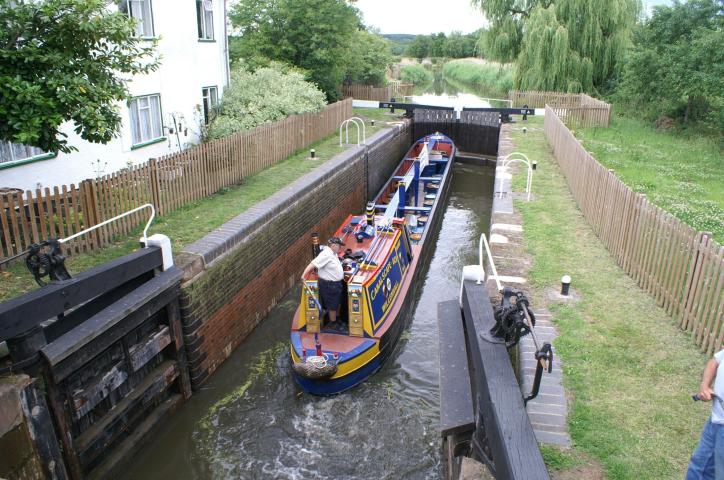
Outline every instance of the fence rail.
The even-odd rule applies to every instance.
[[[145,203],[153,203],[160,214],[168,213],[188,203],[210,195],[227,186],[240,183],[244,178],[278,162],[311,143],[320,140],[336,130],[341,122],[352,115],[352,101],[348,99],[327,106],[319,112],[291,116],[283,120],[223,138],[198,145],[182,152],[150,160],[142,164],[95,179],[84,180],[78,185],[73,184],[22,192],[16,191],[0,194],[0,261],[22,252],[32,244],[41,242],[52,237],[66,237]],[[128,235],[147,218],[140,212],[65,244],[64,253],[71,255],[107,246],[118,235]]]
[[[535,91],[523,92],[510,90],[507,96],[512,103],[512,107],[521,107],[526,104],[531,108],[543,108],[549,105],[566,124],[575,128],[582,128],[598,126],[603,127],[608,127],[610,123],[611,105],[603,101],[594,98],[584,93],[580,94],[574,94],[555,92],[543,92]]]
[[[342,90],[343,96],[360,100],[383,101],[383,102],[390,101],[391,98],[401,99],[401,98],[412,94],[413,83],[405,83],[398,81],[390,81],[388,85],[383,87],[378,87],[366,85],[354,84],[342,86]]]
[[[563,171],[573,195],[587,220],[619,265],[671,315],[683,330],[690,332],[697,345],[709,355],[720,349],[724,340],[724,247],[715,242],[709,233],[699,232],[667,212],[649,202],[644,195],[635,193],[587,152],[551,107],[546,107],[544,126],[546,136]]]

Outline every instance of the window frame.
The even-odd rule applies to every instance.
[[[204,116],[204,124],[208,125],[210,120],[209,115],[214,108],[218,107],[219,103],[219,90],[217,85],[211,85],[207,86],[202,86],[202,108]],[[211,91],[212,88],[215,93],[215,103],[211,104],[209,95],[209,106],[208,110],[206,109],[205,100],[208,97],[205,95],[205,91]]]
[[[153,93],[133,96],[129,101],[129,121],[131,132],[131,150],[166,140],[166,136],[164,134],[163,115],[163,111],[160,92],[158,93]],[[134,138],[135,132],[134,134],[135,126],[133,122],[134,118],[132,111],[135,101],[136,109],[136,115],[135,117],[138,121],[138,131],[140,136],[142,137],[141,119],[137,101],[143,98],[150,98],[153,97],[158,97],[158,114],[159,136],[146,139],[139,138],[139,139]]]
[[[126,5],[126,12],[124,12],[129,18],[136,19],[133,15],[131,6],[133,2],[139,2],[148,3],[149,20],[151,35],[139,34],[136,32],[136,37],[143,39],[152,39],[156,38],[155,25],[154,19],[153,4],[152,0],[122,0],[120,1]],[[141,21],[140,25],[142,30],[144,30],[145,22],[141,16]]]
[[[213,0],[196,0],[197,26],[197,30],[198,40],[201,42],[216,42],[216,36],[215,38],[216,31],[214,21],[214,7]],[[206,22],[206,15],[202,18],[201,14],[205,13],[204,6],[204,1],[208,1],[212,4],[212,9],[209,13],[211,17],[211,35],[208,36],[209,32],[205,31],[207,27]]]
[[[57,153],[51,152],[42,152],[31,156],[22,158],[15,158],[15,159],[3,162],[0,162],[0,170],[6,169],[35,162],[53,158],[57,157]],[[24,145],[8,141],[0,140],[0,142],[5,143],[12,145]],[[13,151],[11,146],[10,151],[12,156]],[[38,148],[34,147],[30,146],[32,148]]]

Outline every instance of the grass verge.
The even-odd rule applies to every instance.
[[[565,478],[573,478],[567,470],[576,471],[576,460],[588,458],[600,463],[606,479],[681,479],[711,405],[691,402],[690,394],[697,391],[700,377],[706,358],[698,352],[688,336],[676,327],[664,311],[620,269],[595,235],[577,207],[544,136],[542,118],[535,118],[528,122],[528,133],[522,133],[522,123],[515,126],[512,137],[516,150],[539,162],[533,184],[534,201],[515,201],[524,219],[524,244],[533,261],[529,276],[534,306],[549,304],[547,292],[559,288],[559,279],[564,274],[572,275],[572,286],[581,298],[577,303],[553,303],[548,305],[559,333],[555,346],[563,365],[564,381],[570,400],[569,425],[573,446],[570,451],[544,447],[544,457],[550,469]],[[514,176],[514,190],[524,191],[525,175]]]
[[[512,87],[513,81],[513,66],[490,63],[485,63],[462,59],[448,62],[443,65],[443,73],[444,77],[459,82],[470,85],[478,89],[489,91],[497,92],[498,95],[505,96]]]
[[[615,171],[621,180],[637,192],[646,194],[652,202],[698,230],[711,232],[720,244],[724,243],[724,157],[714,139],[701,136],[685,136],[653,128],[650,123],[641,119],[617,116],[613,120],[610,128],[588,128],[577,131],[576,135],[599,162]]]
[[[306,173],[311,171],[345,149],[339,146],[339,136],[337,132],[303,149],[275,165],[244,179],[242,184],[224,188],[215,194],[187,205],[166,215],[157,217],[148,234],[162,233],[170,237],[175,252],[179,252],[187,245],[197,240],[250,207],[268,197]],[[143,231],[141,226],[129,236],[116,239],[113,244],[101,250],[69,257],[65,264],[72,275],[132,252],[138,248],[138,239]],[[16,262],[0,273],[0,301],[5,301],[37,288],[36,284],[22,262]],[[386,126],[383,122],[397,118],[382,109],[355,109],[353,114],[365,119],[367,137]],[[310,148],[316,149],[316,160],[308,159]],[[350,133],[350,141],[357,136],[353,127]],[[377,122],[373,128],[368,121],[373,119]]]

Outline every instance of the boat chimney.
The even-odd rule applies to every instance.
[[[370,226],[374,228],[375,224],[374,222],[375,212],[375,204],[372,202],[368,202],[367,206],[366,207],[366,221],[368,226]]]
[[[320,252],[319,235],[317,232],[313,232],[312,234],[313,255],[314,259]]]

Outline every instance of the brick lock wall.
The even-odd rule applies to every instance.
[[[377,191],[389,176],[410,144],[410,128],[384,130],[370,137],[367,147],[353,147],[236,217],[202,239],[189,246],[176,257],[176,264],[185,271],[181,300],[183,325],[192,385],[197,389],[267,314],[276,303],[296,282],[303,269],[311,259],[311,233],[318,232],[323,241],[336,229],[349,213],[363,213],[369,190]]]

